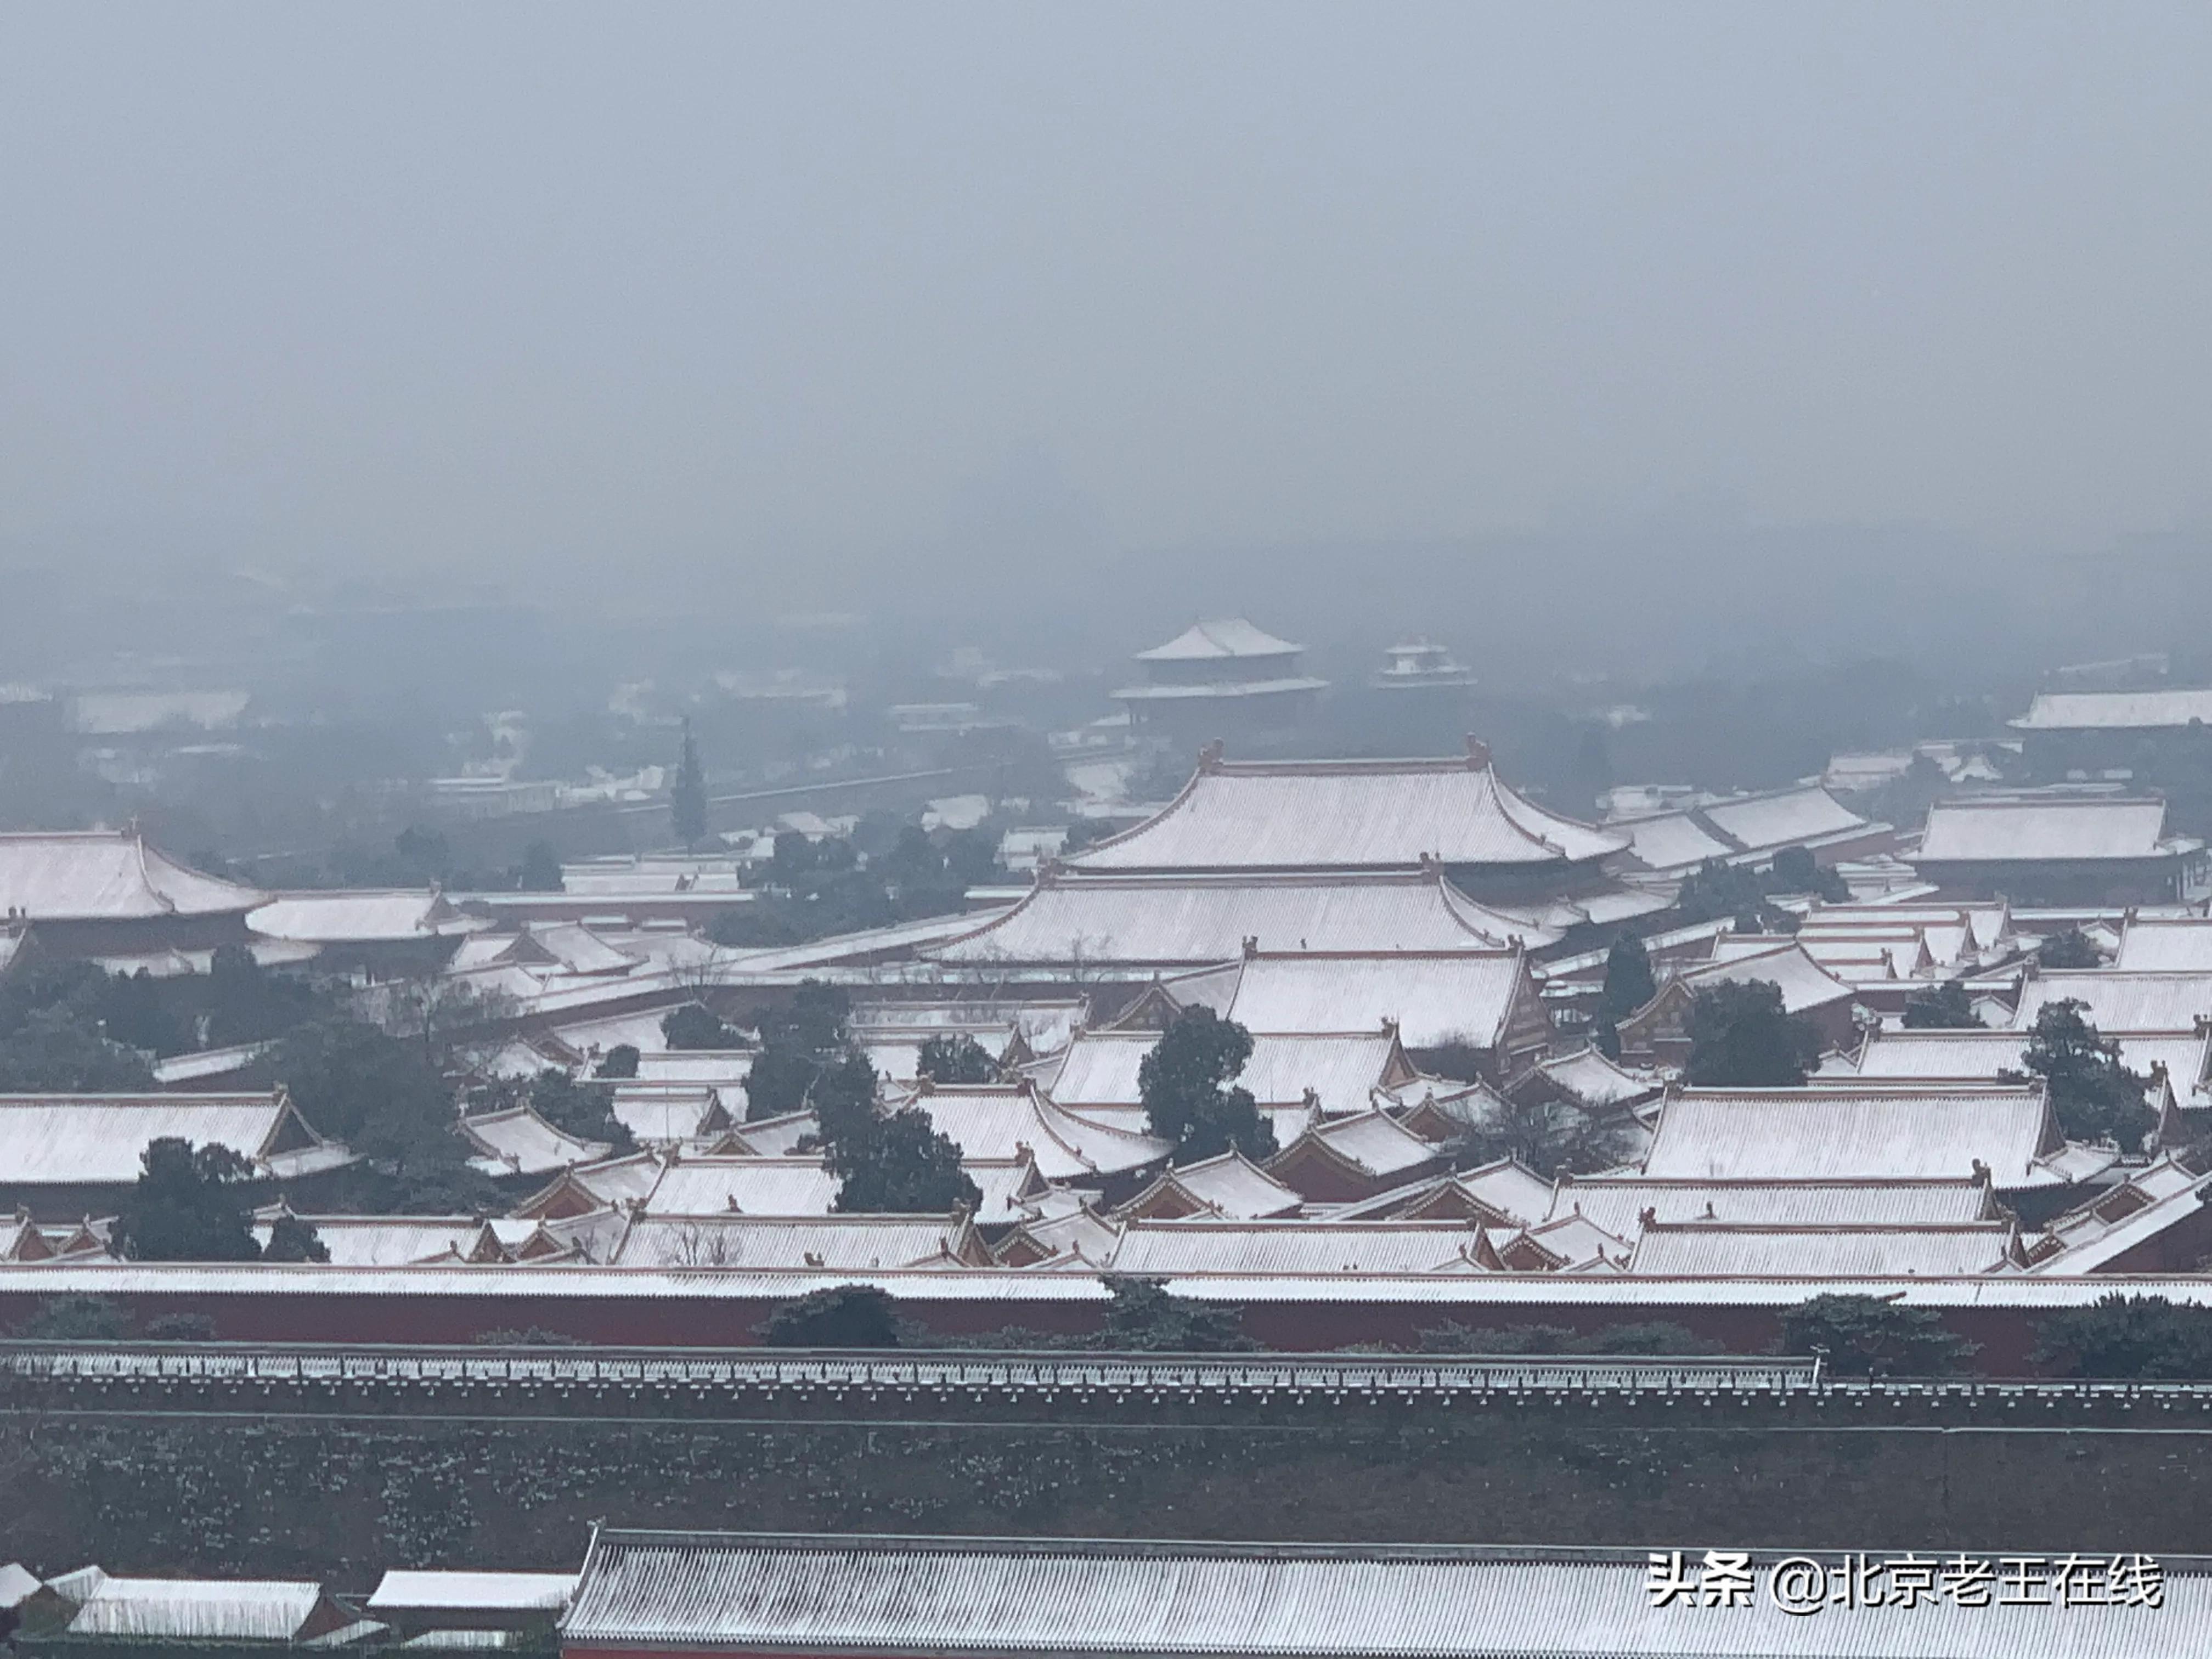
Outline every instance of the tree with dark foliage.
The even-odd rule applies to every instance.
[[[980,1189],[961,1168],[962,1148],[935,1128],[926,1111],[911,1106],[886,1115],[873,1115],[827,1140],[826,1167],[842,1181],[834,1207],[842,1213],[940,1213],[963,1208],[972,1213],[982,1204]]]
[[[1802,846],[1788,846],[1777,851],[1770,866],[1774,890],[1790,894],[1809,894],[1832,903],[1847,903],[1851,896],[1846,884],[1834,870],[1820,866],[1809,850]]]
[[[678,842],[688,849],[706,840],[708,831],[708,806],[704,776],[696,739],[688,716],[683,723],[680,758],[670,792],[673,830]]]
[[[669,1012],[659,1022],[665,1043],[672,1050],[723,1050],[741,1048],[746,1045],[741,1034],[699,1003],[687,1002]]]
[[[1632,1149],[1625,1126],[1618,1118],[1604,1119],[1566,1102],[1544,1102],[1508,1096],[1463,1133],[1454,1145],[1454,1162],[1459,1168],[1472,1169],[1509,1157],[1548,1181],[1561,1173],[1584,1174],[1618,1166],[1630,1156]]]
[[[2066,998],[2039,1008],[2022,1061],[2026,1074],[2045,1079],[2061,1131],[2071,1140],[2112,1140],[2124,1151],[2136,1152],[2157,1127],[2157,1115],[2145,1098],[2148,1080],[2122,1065],[2118,1041],[2105,1037],[2084,1017],[2085,1003]],[[2000,1073],[2009,1080],[2026,1081],[2021,1073]]]
[[[314,1017],[323,1005],[313,988],[299,979],[270,973],[244,945],[224,944],[214,951],[206,987],[209,1046],[222,1047],[263,1042],[275,1037]]]
[[[2037,950],[2038,964],[2046,970],[2075,970],[2099,968],[2104,958],[2093,941],[2077,927],[2071,927],[2046,937]]]
[[[988,1051],[969,1034],[958,1033],[947,1036],[933,1036],[922,1042],[917,1063],[918,1073],[940,1085],[980,1085],[995,1082],[1000,1075],[999,1066]]]
[[[1727,917],[1738,917],[1738,931],[1757,932],[1770,924],[1783,927],[1795,921],[1767,904],[1762,883],[1753,870],[1711,858],[1686,878],[1678,891],[1675,909],[1684,922],[1696,922]]]
[[[1602,1008],[1608,1022],[1617,1024],[1649,1003],[1657,990],[1646,949],[1640,937],[1625,932],[1615,940],[1607,954],[1602,994]]]
[[[2087,1378],[2134,1380],[2212,1380],[2212,1309],[2178,1305],[2161,1296],[2129,1295],[2115,1291],[2087,1307],[2062,1310],[2040,1321],[2035,1360],[2059,1367],[2058,1374]]]
[[[1719,983],[1698,991],[1692,997],[1686,1025],[1690,1046],[1686,1069],[1686,1082],[1696,1087],[1784,1088],[1802,1086],[1822,1050],[1819,1034],[1808,1021],[1786,1012],[1779,987],[1766,981]]]
[[[36,1310],[13,1328],[12,1335],[28,1340],[106,1342],[128,1340],[132,1334],[130,1316],[122,1305],[106,1297],[74,1294],[46,1298]]]
[[[1213,1306],[1170,1294],[1157,1279],[1115,1276],[1106,1280],[1111,1298],[1101,1331],[1091,1346],[1104,1350],[1179,1352],[1251,1352],[1259,1345],[1243,1333],[1241,1310]]]
[[[565,880],[560,860],[551,843],[540,838],[528,844],[517,875],[516,887],[522,891],[557,892],[565,890]]]
[[[633,1079],[638,1076],[641,1055],[635,1045],[622,1043],[614,1046],[605,1053],[595,1070],[594,1076],[602,1079],[618,1080]]]
[[[1273,1128],[1259,1113],[1250,1091],[1232,1085],[1252,1054],[1252,1039],[1245,1028],[1200,1005],[1180,1013],[1139,1065],[1139,1083],[1151,1133],[1173,1145],[1176,1164],[1198,1162],[1235,1149],[1257,1162],[1278,1151]]]
[[[618,1154],[635,1151],[635,1137],[613,1112],[614,1091],[610,1083],[580,1080],[559,1067],[546,1067],[529,1081],[527,1103],[538,1115],[563,1133],[579,1139],[605,1142]]]
[[[863,1124],[872,1114],[878,1079],[866,1056],[854,1042],[848,1029],[849,997],[842,988],[807,981],[800,985],[788,1006],[762,1017],[762,1048],[755,1059],[746,1081],[749,1121],[811,1109],[821,1116],[823,1138],[832,1140],[846,1128]]]
[[[1828,1370],[1850,1376],[1934,1376],[1951,1374],[1978,1350],[1978,1346],[1950,1333],[1934,1310],[1905,1307],[1880,1297],[1860,1295],[1822,1295],[1784,1311],[1782,1348],[1792,1355],[1825,1352]]]
[[[1910,993],[1905,1000],[1902,1024],[1906,1030],[1981,1029],[1985,1024],[1973,1008],[1970,994],[1963,981],[1949,980],[1928,988]]]
[[[891,1298],[882,1290],[867,1285],[842,1285],[816,1291],[778,1307],[756,1330],[766,1346],[839,1349],[884,1349],[901,1346],[899,1322]]]
[[[236,1261],[257,1260],[261,1253],[252,1231],[246,1191],[253,1173],[246,1160],[227,1146],[213,1143],[196,1148],[182,1139],[163,1138],[154,1139],[142,1156],[142,1172],[130,1195],[122,1202],[112,1236],[114,1247],[129,1260],[149,1261]]]
[[[311,1223],[287,1212],[277,1216],[272,1224],[270,1236],[262,1249],[262,1260],[273,1262],[328,1263],[331,1253]]]

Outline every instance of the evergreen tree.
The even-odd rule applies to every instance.
[[[129,1260],[155,1261],[235,1261],[257,1260],[261,1253],[251,1229],[246,1189],[252,1174],[247,1161],[227,1146],[212,1143],[197,1148],[180,1138],[155,1139],[142,1156],[142,1172],[131,1194],[122,1202],[112,1233],[113,1245]]]
[[[528,1103],[533,1111],[553,1127],[577,1139],[605,1142],[615,1152],[626,1153],[636,1149],[631,1132],[613,1113],[614,1091],[611,1084],[598,1081],[580,1081],[562,1068],[549,1067],[541,1070],[529,1085]]]
[[[1173,1295],[1156,1280],[1129,1277],[1111,1277],[1106,1282],[1111,1298],[1100,1333],[1090,1346],[1111,1351],[1142,1351],[1185,1353],[1249,1351],[1259,1346],[1242,1332],[1242,1310],[1218,1307]]]
[[[1905,1000],[1902,1023],[1905,1030],[1979,1029],[1985,1024],[1973,1009],[1970,994],[1962,981],[1952,980],[1908,994]]]
[[[639,1073],[641,1055],[635,1045],[622,1042],[606,1051],[595,1070],[595,1076],[601,1079],[621,1080],[635,1079]]]
[[[1881,1297],[1860,1295],[1820,1295],[1783,1313],[1784,1351],[1800,1355],[1824,1350],[1828,1368],[1840,1375],[1856,1376],[1934,1376],[1952,1373],[1976,1352],[1978,1346],[1950,1334],[1935,1310],[1905,1307]]]
[[[285,1088],[304,1118],[323,1135],[347,1142],[386,1172],[407,1182],[465,1170],[467,1146],[457,1133],[453,1092],[423,1047],[358,1021],[338,1019],[311,1023],[289,1032],[258,1070]]]
[[[2053,1110],[2063,1133],[2072,1140],[2112,1139],[2125,1151],[2135,1152],[2157,1127],[2157,1115],[2144,1098],[2148,1079],[2127,1069],[2121,1062],[2118,1042],[2104,1036],[2084,1017],[2085,1004],[2068,998],[2045,1005],[2039,1012],[2022,1062],[2027,1073],[2046,1080]],[[2020,1079],[2021,1073],[2000,1073]]]
[[[1820,1054],[1820,1037],[1807,1020],[1786,1013],[1779,987],[1769,981],[1722,982],[1694,994],[1686,1024],[1690,1047],[1686,1069],[1686,1082],[1696,1087],[1784,1088],[1801,1086]]]
[[[884,1117],[873,1113],[848,1124],[833,1138],[827,1135],[826,1167],[842,1181],[834,1208],[842,1212],[884,1213],[940,1213],[961,1207],[973,1213],[982,1203],[980,1190],[961,1168],[962,1148],[935,1128],[927,1112],[910,1106]]]
[[[541,839],[532,841],[526,848],[518,873],[517,888],[523,891],[557,892],[565,890],[565,881],[559,857],[550,842]]]
[[[917,1064],[918,1073],[940,1085],[978,1085],[992,1083],[999,1079],[999,1067],[988,1051],[968,1033],[930,1036],[921,1044]]]
[[[106,1342],[127,1340],[132,1335],[130,1316],[120,1304],[104,1296],[70,1294],[43,1299],[35,1311],[15,1327],[11,1334],[19,1339],[46,1341]]]
[[[671,804],[675,836],[682,845],[689,848],[705,840],[708,832],[708,805],[703,773],[694,734],[688,716],[684,722],[680,762],[671,788]],[[783,837],[778,836],[779,849]]]
[[[2051,970],[2073,970],[2101,967],[2104,959],[2094,943],[2078,927],[2071,927],[2045,938],[2036,952],[2039,967]]]
[[[104,1034],[111,1042],[164,1057],[193,1047],[185,1023],[170,1009],[161,986],[143,967],[133,975],[117,974],[109,982],[100,1005],[100,1018]]]
[[[266,1261],[328,1263],[331,1253],[311,1223],[289,1212],[280,1214],[272,1224],[270,1237],[262,1250],[262,1259]]]
[[[1645,1006],[1656,994],[1656,987],[1644,941],[1632,933],[1624,933],[1615,939],[1607,955],[1601,1000],[1607,1024],[1616,1024]]]
[[[900,1329],[895,1305],[887,1293],[872,1285],[841,1285],[813,1292],[778,1307],[757,1331],[768,1346],[844,1349],[896,1348],[900,1346]]]
[[[2061,1310],[2039,1323],[2039,1345],[2033,1357],[2040,1363],[2060,1362],[2060,1374],[2098,1379],[2198,1380],[2212,1378],[2212,1310],[2176,1304],[2161,1296],[2126,1295],[2115,1291],[2088,1307]]]
[[[1234,1148],[1257,1162],[1278,1151],[1273,1127],[1259,1113],[1250,1091],[1231,1085],[1252,1054],[1252,1040],[1246,1029],[1201,1006],[1189,1008],[1176,1018],[1139,1066],[1139,1081],[1151,1133],[1175,1146],[1175,1162],[1183,1164],[1212,1158]]]
[[[745,1047],[742,1036],[702,1005],[695,1002],[680,1005],[663,1017],[660,1025],[665,1041],[671,1050],[726,1050]]]

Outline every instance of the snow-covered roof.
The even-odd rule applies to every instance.
[[[1171,1149],[1166,1142],[1132,1130],[1108,1126],[1064,1109],[1030,1083],[999,1085],[946,1085],[918,1091],[898,1103],[924,1110],[937,1130],[955,1142],[969,1159],[1014,1162],[1026,1149],[1047,1180],[1079,1180],[1139,1169],[1164,1158]]]
[[[2110,1606],[2078,1617],[2049,1606],[1968,1605],[1930,1596],[1909,1613],[1867,1598],[1803,1619],[1764,1594],[1768,1559],[1757,1564],[1759,1594],[1723,1612],[1654,1604],[1646,1553],[1426,1547],[1241,1546],[1216,1543],[655,1534],[598,1531],[564,1635],[567,1646],[588,1650],[1036,1655],[1175,1653],[1334,1659],[1390,1653],[1426,1659],[1529,1659],[1529,1656],[1644,1656],[1649,1659],[1759,1654],[1844,1659],[1905,1654],[1965,1659],[2098,1659],[2157,1653],[2188,1659],[2212,1610],[2212,1581],[2195,1562],[2167,1562],[2160,1607]],[[1849,1559],[1821,1556],[1817,1571],[1848,1572]]]
[[[1626,837],[1546,811],[1502,785],[1480,744],[1467,757],[1291,763],[1205,760],[1178,796],[1154,818],[1070,858],[1070,866],[1091,871],[1410,869],[1429,860],[1451,866],[1543,866],[1596,859],[1624,849]]]
[[[1659,1080],[1654,1073],[1623,1066],[1589,1044],[1565,1054],[1540,1059],[1534,1068],[1565,1092],[1587,1107],[1603,1108],[1645,1099],[1658,1091]]]
[[[2039,693],[2026,714],[2008,722],[2015,730],[2033,731],[2162,729],[2185,727],[2193,722],[2212,723],[2212,689],[2176,689],[2151,690],[2057,693]]]
[[[1304,647],[1268,634],[1247,620],[1240,617],[1197,623],[1164,644],[1135,653],[1136,661],[1162,662],[1279,657],[1301,652]]]
[[[1110,1266],[1116,1273],[1146,1276],[1171,1275],[1376,1273],[1429,1273],[1462,1263],[1477,1239],[1477,1229],[1463,1222],[1337,1222],[1323,1220],[1225,1220],[1192,1218],[1127,1223]]]
[[[2038,1258],[2029,1271],[2039,1273],[2079,1274],[2106,1271],[2124,1254],[2177,1224],[2191,1222],[2200,1211],[2212,1176],[2169,1152],[2079,1208],[2049,1221],[2045,1237],[2056,1249]]]
[[[1739,850],[1704,827],[1690,811],[1684,811],[1618,823],[1610,826],[1629,836],[1633,857],[1655,871],[1692,870],[1711,859],[1726,859]]]
[[[1295,1105],[1312,1091],[1324,1112],[1347,1113],[1365,1109],[1371,1090],[1400,1080],[1397,1073],[1409,1071],[1396,1042],[1385,1032],[1322,1036],[1254,1035],[1252,1054],[1233,1085],[1247,1091],[1262,1105]],[[1099,1106],[1132,1107],[1142,1103],[1138,1075],[1143,1061],[1161,1039],[1158,1032],[1130,1030],[1079,1034],[1057,1060],[1038,1069],[1052,1097],[1073,1111]]]
[[[611,1083],[611,1114],[638,1141],[654,1144],[681,1142],[711,1132],[721,1118],[731,1115],[722,1091],[708,1084],[668,1083],[639,1084],[629,1080]],[[742,1103],[742,1091],[733,1089],[727,1098]]]
[[[2202,847],[2199,841],[2166,836],[2166,803],[2159,798],[2057,793],[2035,796],[1965,797],[1937,801],[1930,807],[1921,843],[1911,860],[1917,866],[1952,863],[2059,862],[2148,860],[2177,855]]]
[[[137,1180],[145,1151],[156,1139],[181,1139],[198,1146],[223,1145],[264,1173],[299,1174],[351,1161],[343,1146],[320,1140],[292,1109],[281,1091],[238,1094],[54,1095],[0,1096],[0,1180],[11,1186],[129,1184]]]
[[[1741,1226],[1921,1226],[1979,1222],[1994,1215],[1994,1200],[1989,1182],[1972,1176],[1922,1180],[1702,1180],[1608,1176],[1561,1176],[1552,1192],[1547,1219],[1578,1212],[1617,1237],[1635,1239],[1648,1210],[1662,1223],[1711,1222]]]
[[[480,1155],[471,1162],[491,1175],[539,1176],[575,1164],[590,1163],[605,1157],[611,1149],[606,1143],[587,1140],[566,1133],[541,1117],[526,1104],[494,1112],[467,1116],[459,1121],[460,1132]]]
[[[967,1217],[957,1215],[849,1215],[800,1218],[746,1216],[640,1217],[630,1222],[615,1261],[621,1266],[706,1268],[820,1268],[834,1271],[864,1271],[962,1260],[980,1263],[988,1260]]]
[[[283,893],[248,913],[246,924],[256,933],[270,939],[319,944],[373,943],[441,937],[480,931],[491,924],[463,915],[436,890],[358,890]]]
[[[0,1565],[0,1612],[13,1609],[40,1589],[42,1581],[19,1563],[10,1562]]]
[[[1717,983],[1771,982],[1779,988],[1785,1012],[1794,1013],[1847,1000],[1852,995],[1851,988],[1829,973],[1794,941],[1687,969],[1678,977],[1693,991]]]
[[[1197,1211],[1229,1219],[1264,1218],[1294,1214],[1304,1204],[1299,1193],[1278,1182],[1235,1149],[1217,1157],[1167,1170],[1152,1185],[1122,1208],[1133,1216],[1155,1214],[1165,1200],[1182,1200]]]
[[[741,1085],[750,1070],[757,1051],[749,1049],[691,1049],[641,1053],[634,1082],[640,1084],[697,1085],[720,1087]]]
[[[1525,929],[1474,903],[1434,873],[1214,876],[1047,874],[1015,908],[925,953],[949,963],[1029,963],[1188,966],[1231,961],[1248,950],[1366,954],[1504,947]],[[1532,945],[1552,942],[1540,935],[1525,941]]]
[[[1234,968],[1234,990],[1222,1012],[1255,1033],[1376,1030],[1385,1019],[1395,1022],[1404,1043],[1423,1048],[1462,1040],[1480,1048],[1496,1046],[1528,974],[1522,953],[1510,949],[1374,955],[1261,953]]]
[[[2192,971],[2212,975],[2212,918],[2157,918],[2130,916],[2123,927],[2112,966],[2118,969],[2135,971]]]
[[[1317,1122],[1308,1128],[1300,1140],[1322,1147],[1368,1176],[1382,1180],[1437,1164],[1441,1155],[1438,1146],[1405,1127],[1385,1111],[1376,1109],[1351,1116]],[[1277,1154],[1277,1163],[1287,1166],[1299,1146],[1296,1141]]]
[[[1796,1090],[1684,1090],[1668,1097],[1643,1170],[1648,1176],[1695,1180],[1791,1180],[1960,1178],[1972,1176],[1979,1163],[2000,1191],[2063,1183],[2049,1160],[2063,1146],[2042,1085],[2012,1086],[1923,1082],[1885,1083],[1833,1078]]]
[[[1843,805],[1818,784],[1718,802],[1702,808],[1704,818],[1745,850],[1766,851],[1856,834],[1871,828],[1867,818]]]
[[[303,1216],[327,1250],[330,1264],[344,1267],[389,1267],[445,1261],[466,1261],[484,1253],[487,1223],[481,1218],[471,1216]],[[257,1240],[265,1246],[274,1226],[272,1218],[256,1220],[253,1229]]]
[[[1631,1273],[1680,1276],[1767,1277],[1948,1276],[1993,1272],[2017,1266],[2017,1223],[1994,1221],[1923,1226],[1768,1226],[1719,1224],[1696,1221],[1655,1224],[1643,1230],[1628,1267]]]
[[[2014,1023],[2019,1030],[2032,1029],[2042,1008],[2062,1000],[2078,1000],[2085,1005],[2083,1018],[2102,1033],[2191,1031],[2199,1018],[2212,1018],[2212,972],[2133,972],[2108,969],[2045,972],[2027,978],[2022,986]]]
[[[117,920],[246,913],[266,902],[266,894],[195,871],[149,846],[134,831],[0,833],[0,909],[33,921]]]
[[[1870,1031],[1854,1061],[1845,1060],[1836,1068],[1835,1076],[1849,1073],[1869,1079],[1995,1079],[1999,1071],[2022,1072],[2032,1033],[2023,1029],[1905,1030],[1884,1028]],[[2193,1031],[2116,1034],[2123,1066],[2146,1077],[2162,1065],[2179,1104],[2187,1107],[2205,1076],[2210,1037]]]
[[[319,1584],[310,1582],[133,1578],[106,1577],[80,1607],[66,1628],[70,1638],[206,1642],[287,1642],[313,1631],[317,1622],[342,1623]]]
[[[669,1163],[642,1202],[642,1212],[652,1216],[693,1216],[732,1214],[787,1216],[826,1215],[832,1210],[841,1183],[819,1156],[775,1157],[684,1157]]]
[[[577,1582],[575,1574],[473,1571],[392,1570],[386,1571],[365,1605],[368,1611],[385,1617],[398,1612],[556,1612],[567,1606]]]

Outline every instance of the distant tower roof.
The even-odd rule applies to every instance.
[[[1298,653],[1304,647],[1272,635],[1242,617],[1196,623],[1165,644],[1136,653],[1136,661],[1158,662],[1205,659],[1277,657]]]

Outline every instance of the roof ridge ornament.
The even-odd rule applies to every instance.
[[[1465,734],[1465,748],[1468,768],[1472,771],[1487,770],[1492,766],[1492,751],[1487,743],[1472,732]]]

